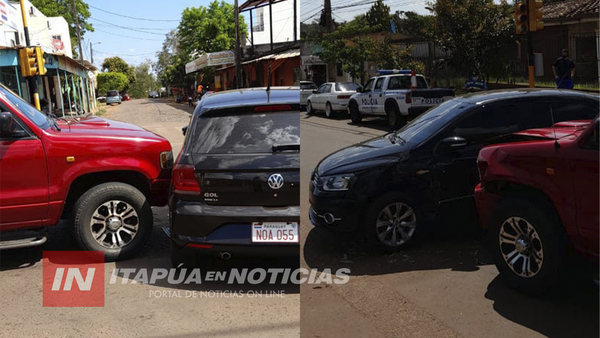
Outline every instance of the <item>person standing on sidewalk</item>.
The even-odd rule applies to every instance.
[[[555,62],[552,68],[556,82],[556,87],[559,89],[573,89],[574,85],[573,80],[575,73],[575,62],[568,57],[568,53],[567,49],[562,49],[561,56]]]

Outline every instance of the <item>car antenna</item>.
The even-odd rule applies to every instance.
[[[560,146],[557,140],[556,131],[556,129],[552,105],[550,105],[550,109],[552,125],[554,137],[554,147],[557,151],[560,147]]]
[[[270,100],[271,84],[272,80],[271,73],[271,65],[269,65],[268,70],[268,81],[266,90],[267,94],[267,101],[269,104]]]

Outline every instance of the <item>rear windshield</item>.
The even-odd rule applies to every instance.
[[[118,96],[118,94],[119,96],[118,91],[114,90],[112,91],[108,91],[107,96],[108,97],[114,96]]]
[[[336,91],[356,91],[357,88],[361,86],[355,83],[336,83],[335,87],[336,89]]]
[[[388,90],[410,89],[411,85],[411,76],[395,76],[390,78],[388,86]],[[422,89],[427,89],[427,85],[425,79],[420,76],[416,76],[417,88]]]
[[[301,83],[300,85],[300,89],[302,90],[313,89],[317,89],[317,88],[316,84],[312,83]]]
[[[191,152],[197,154],[240,154],[263,153],[272,153],[272,145],[279,145],[300,144],[300,123],[298,111],[284,112],[227,116],[203,117],[196,119],[196,125],[192,139]]]

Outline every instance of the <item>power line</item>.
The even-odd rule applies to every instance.
[[[130,19],[143,21],[160,22],[180,22],[180,20],[154,19],[143,18],[139,18],[123,15],[111,12],[88,4],[88,6],[97,10],[110,14]]]
[[[159,33],[151,32],[146,31],[135,28],[128,27],[122,26],[117,25],[109,22],[94,18],[89,18],[95,21],[101,22],[119,28],[134,31],[143,33],[147,34],[160,35],[164,35],[163,33]]]
[[[122,37],[132,39],[138,40],[155,41],[163,41],[165,40],[157,39],[152,39],[136,37],[122,35],[111,32],[105,31],[98,29],[96,29],[97,31],[113,35],[114,36]]]
[[[95,49],[94,48],[94,52],[103,54],[108,55],[126,56],[140,56],[153,55],[156,53],[146,53],[134,54],[110,53],[105,52]]]

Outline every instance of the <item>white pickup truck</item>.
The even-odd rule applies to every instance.
[[[409,71],[388,71],[392,73],[371,78],[364,87],[350,98],[348,105],[348,111],[354,124],[360,123],[363,116],[382,116],[387,117],[388,125],[394,128],[398,128],[406,124],[408,117],[418,115],[426,110],[443,102],[452,99],[455,95],[454,90],[441,88],[429,89],[426,79],[421,75],[412,73]]]

